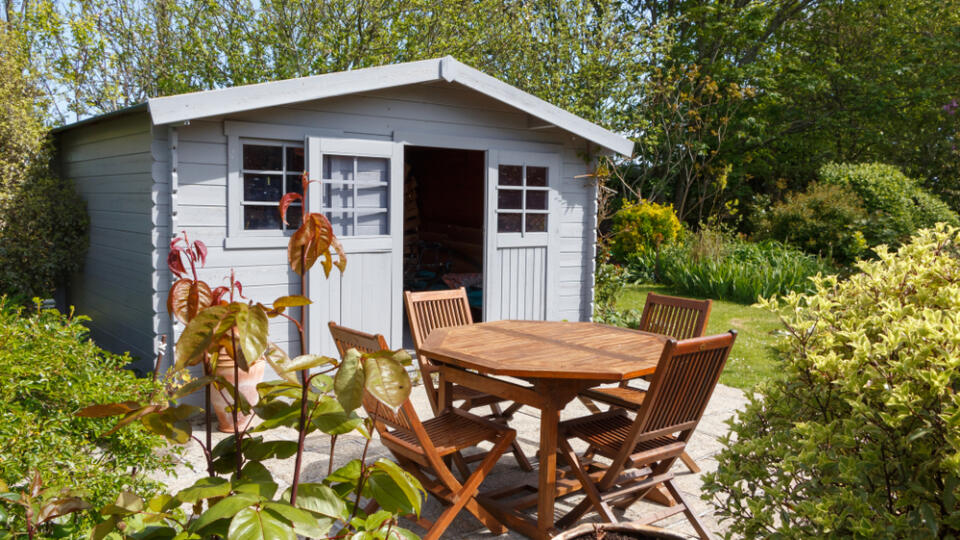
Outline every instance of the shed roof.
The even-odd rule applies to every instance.
[[[288,104],[408,85],[439,81],[455,82],[507,104],[541,120],[615,152],[629,156],[634,148],[632,141],[466,65],[447,55],[442,58],[388,65],[298,78],[148,99],[147,106],[154,124],[161,125]],[[74,125],[91,122],[103,118],[97,116]],[[56,131],[68,129],[74,126],[66,126]]]

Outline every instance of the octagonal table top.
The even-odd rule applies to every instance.
[[[477,371],[483,374],[527,378],[579,379],[603,381],[615,381],[631,379],[653,373],[668,337],[660,335],[595,323],[503,320],[433,330],[418,351],[434,361]]]

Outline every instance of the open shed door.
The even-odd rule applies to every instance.
[[[398,347],[401,342],[402,256],[401,250],[402,234],[402,145],[388,141],[342,138],[306,137],[308,177],[321,183],[311,183],[307,193],[308,209],[327,215],[347,255],[346,269],[342,274],[335,268],[327,279],[320,264],[313,266],[308,275],[308,293],[313,303],[308,307],[309,349],[312,353],[337,355],[327,325],[330,320],[366,332],[383,334],[392,345]]]
[[[547,320],[556,318],[556,295],[557,255],[560,161],[559,154],[490,150],[487,154],[488,163],[485,230],[484,319],[490,321],[502,319]]]

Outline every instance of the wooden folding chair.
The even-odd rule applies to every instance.
[[[439,371],[438,367],[420,352],[421,345],[433,330],[446,327],[470,325],[473,321],[465,288],[418,292],[404,291],[405,303],[410,329],[417,355],[417,359],[428,398],[435,413],[439,410],[439,391],[434,382],[433,375]],[[492,412],[489,418],[505,424],[522,405],[514,403],[505,409],[501,409],[502,398],[458,385],[452,385],[452,401],[461,403],[457,407],[467,411],[480,407],[489,406]],[[532,471],[532,466],[517,442],[513,442],[512,450],[520,467],[525,471]]]
[[[664,335],[677,340],[682,340],[703,336],[708,322],[712,304],[711,300],[698,300],[662,295],[651,292],[647,295],[638,330]],[[641,407],[646,391],[631,387],[628,381],[623,381],[616,387],[587,389],[578,396],[580,400],[592,412],[597,413],[601,411],[592,401],[599,401],[613,406],[635,411]],[[680,458],[692,473],[700,473],[700,468],[688,453],[683,453]]]
[[[364,391],[363,407],[372,419],[383,443],[392,453],[400,465],[417,478],[426,489],[447,507],[435,521],[413,518],[427,530],[424,540],[439,539],[462,509],[466,509],[495,534],[506,533],[506,528],[477,503],[475,497],[481,483],[515,439],[515,430],[457,408],[442,411],[432,419],[422,422],[409,399],[396,412]],[[352,347],[364,353],[387,349],[384,336],[368,334],[337,325],[330,321],[329,327],[341,356]],[[493,448],[485,454],[478,467],[461,484],[446,465],[444,458],[458,454],[463,450],[485,441],[493,443]],[[371,512],[375,510],[375,503],[366,508]]]
[[[683,452],[702,416],[728,357],[736,337],[736,332],[681,341],[668,340],[644,401],[633,421],[625,409],[615,408],[605,412],[560,423],[560,453],[580,482],[587,497],[557,523],[562,527],[569,527],[592,508],[607,522],[617,522],[610,505],[626,508],[662,483],[679,504],[639,521],[642,525],[655,522],[680,512],[684,513],[702,539],[710,537],[688,503],[673,483],[672,465]],[[581,459],[573,452],[570,439],[580,439],[588,443],[595,453],[612,461],[608,466],[593,459]]]

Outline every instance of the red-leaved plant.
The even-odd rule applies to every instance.
[[[174,364],[167,372],[167,393],[143,401],[92,405],[78,414],[94,417],[121,416],[113,431],[135,421],[178,444],[194,440],[202,447],[209,475],[175,494],[164,494],[145,502],[132,493],[123,493],[115,503],[100,511],[105,519],[92,531],[92,540],[98,540],[115,531],[125,536],[136,532],[154,538],[295,539],[298,535],[314,538],[412,538],[414,534],[397,526],[399,514],[419,514],[425,492],[417,480],[391,461],[381,459],[372,464],[365,463],[372,432],[370,422],[355,414],[365,390],[390,407],[399,407],[409,396],[411,383],[402,366],[410,364],[410,357],[402,350],[362,355],[353,350],[343,361],[306,352],[303,308],[312,302],[305,295],[307,274],[318,260],[327,278],[335,266],[343,273],[347,259],[326,215],[303,211],[300,225],[288,242],[288,263],[301,278],[301,295],[281,296],[268,305],[246,299],[232,270],[228,285],[212,288],[197,275],[206,262],[208,248],[199,240],[190,241],[185,232],[171,242],[167,265],[174,279],[166,302],[169,314],[185,325],[176,342]],[[264,358],[282,380],[258,384],[259,403],[251,405],[230,381],[216,375],[216,364],[225,354],[234,361],[234,380],[255,361]],[[328,476],[319,483],[301,483],[301,472],[306,436],[318,430],[331,436]],[[234,433],[213,446],[210,407],[212,391],[228,395],[234,417]],[[332,471],[336,436],[357,430],[367,439],[362,458]],[[294,358],[268,340],[269,318],[284,317],[297,328],[301,354]],[[292,485],[278,496],[279,486],[261,461],[294,458]],[[177,401],[203,388],[205,395],[205,442],[193,435],[190,419],[201,412],[200,408]],[[262,433],[282,427],[297,429],[297,441],[264,439]],[[301,194],[289,193],[280,201],[279,212],[285,224],[289,205],[305,201]],[[239,426],[237,412],[254,412],[261,421],[255,426]],[[196,365],[203,373],[182,386],[172,383]],[[300,306],[300,317],[292,317],[286,310]],[[310,183],[304,174],[304,193]]]

